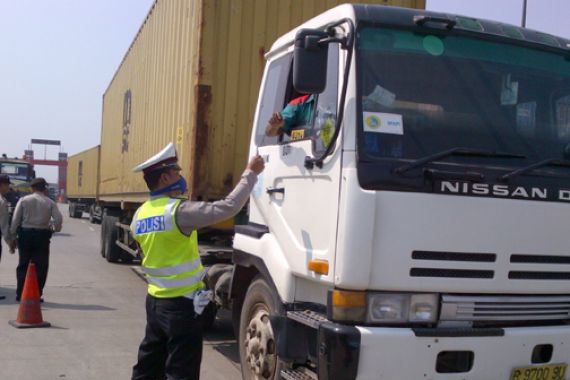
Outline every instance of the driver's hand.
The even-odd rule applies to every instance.
[[[275,112],[271,117],[268,122],[268,125],[266,131],[266,135],[269,136],[275,136],[279,134],[281,129],[282,128],[284,124],[284,120],[282,116],[279,112]]]

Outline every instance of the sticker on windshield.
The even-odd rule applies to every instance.
[[[374,112],[363,112],[363,124],[364,132],[384,133],[389,134],[404,135],[403,126],[403,120],[401,114],[384,113]]]
[[[536,111],[537,101],[529,102],[521,103],[517,104],[516,111],[516,125],[518,133],[526,138],[534,138],[535,134],[536,116]]]
[[[291,140],[295,141],[296,140],[300,140],[304,138],[304,129],[297,129],[291,131]]]
[[[443,54],[445,50],[445,48],[443,42],[439,37],[433,35],[429,35],[424,37],[422,43],[425,50],[430,54],[435,56],[439,56]]]

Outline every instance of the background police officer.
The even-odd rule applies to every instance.
[[[19,262],[16,270],[17,280],[17,295],[16,300],[20,301],[28,265],[31,260],[36,265],[40,295],[43,295],[43,291],[47,278],[49,266],[49,250],[52,233],[61,231],[62,225],[62,215],[58,209],[57,204],[46,195],[47,183],[44,178],[36,178],[30,183],[33,193],[22,198],[18,201],[14,213],[11,226],[11,234],[18,237]]]
[[[10,220],[8,201],[4,197],[10,190],[9,186],[11,185],[10,178],[6,175],[0,175],[0,235],[4,237],[4,239],[9,246],[12,253],[14,252],[14,242],[9,228]],[[0,241],[0,260],[2,253],[2,245]],[[5,295],[0,295],[0,299],[5,299]]]
[[[213,203],[189,201],[177,198],[186,192],[186,183],[180,172],[173,144],[169,144],[165,149],[133,170],[142,172],[152,196],[137,211],[131,225],[132,233],[142,249],[143,254],[142,269],[146,275],[148,283],[148,293],[146,301],[147,324],[144,338],[139,349],[137,364],[133,368],[132,380],[153,380],[162,377],[165,372],[168,379],[184,380],[199,379],[202,350],[202,327],[199,315],[209,300],[203,298],[205,284],[201,281],[204,271],[199,256],[196,229],[228,219],[238,213],[246,202],[259,174],[265,169],[263,159],[257,155],[249,162],[237,186],[225,199]]]

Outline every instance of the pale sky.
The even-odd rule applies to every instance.
[[[65,151],[71,155],[96,145],[100,142],[101,108],[102,96],[120,62],[149,10],[154,0],[0,0],[0,152],[13,156],[21,156],[32,138],[61,140]],[[520,25],[523,0],[426,0],[428,9],[502,21]],[[527,27],[570,38],[570,24],[565,19],[570,13],[570,0],[528,0]],[[37,174],[53,182],[57,179],[56,168],[36,167]],[[47,150],[47,159],[56,159],[59,149],[52,147]],[[36,157],[44,158],[44,149],[38,146],[34,149]]]
[[[482,18],[504,22],[521,26],[522,14],[523,0],[427,0],[426,8],[429,10],[445,12],[478,18]],[[526,27],[548,33],[568,38],[570,38],[570,24],[567,17],[570,16],[570,0],[527,0],[527,14]]]
[[[32,138],[62,140],[63,151],[73,154],[98,144],[100,140],[101,112],[102,96],[154,0],[0,0],[0,152],[13,156],[21,156]],[[54,183],[57,179],[57,169],[53,167],[36,166],[37,174]],[[59,149],[52,147],[47,150],[47,159],[56,159]],[[44,147],[36,146],[35,157],[44,158]]]

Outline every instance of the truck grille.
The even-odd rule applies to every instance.
[[[438,278],[493,279],[500,279],[504,275],[510,280],[533,280],[570,281],[570,256],[550,255],[516,254],[510,254],[508,272],[497,273],[493,264],[497,261],[497,253],[480,253],[433,251],[426,251],[414,250],[412,254],[412,266],[409,272],[410,277]]]
[[[440,318],[441,321],[466,321],[481,322],[504,321],[518,321],[559,320],[570,319],[570,296],[470,296],[442,295],[442,300]]]
[[[474,253],[456,252],[434,251],[421,251],[417,250],[412,252],[412,258],[418,266],[410,268],[410,277],[417,277],[464,278],[491,279],[494,277],[494,271],[487,269],[475,269],[455,268],[444,265],[442,266],[433,264],[449,262],[453,267],[453,263],[459,264],[472,263],[476,265],[480,263],[488,264],[496,261],[496,254],[492,253]],[[432,261],[425,267],[423,266],[425,261]]]

